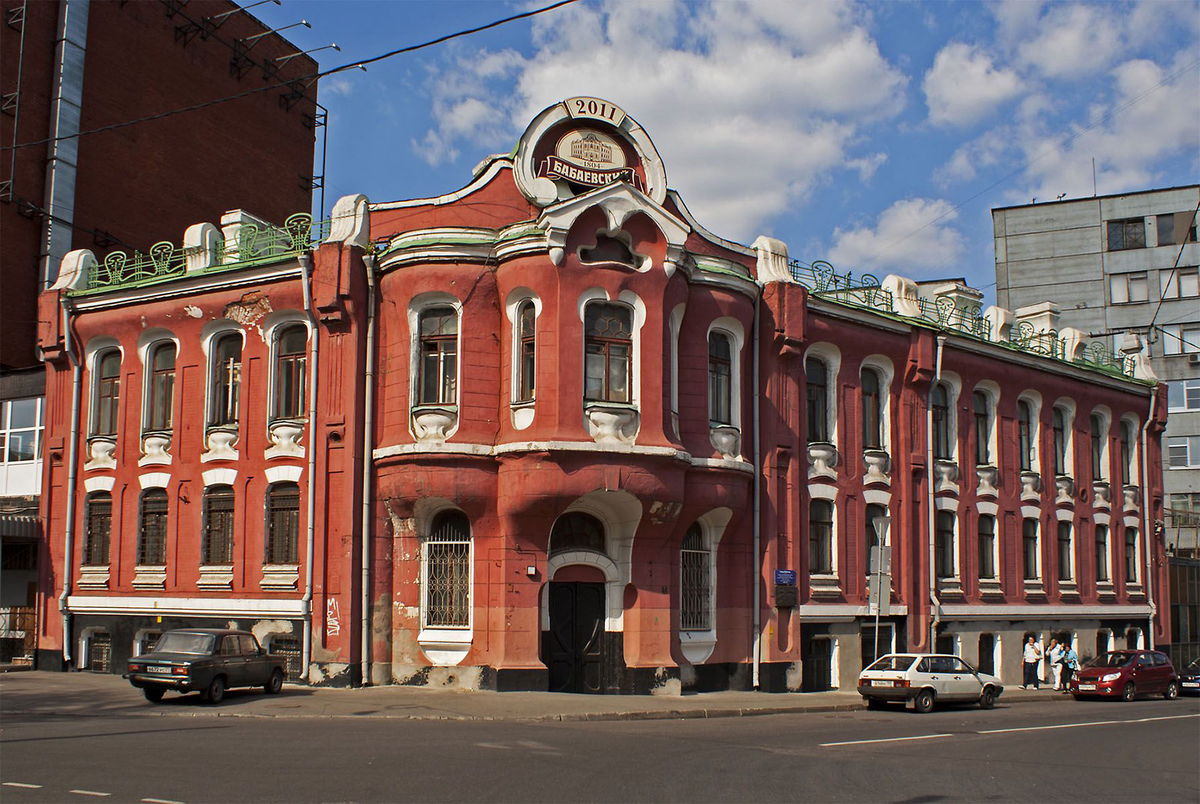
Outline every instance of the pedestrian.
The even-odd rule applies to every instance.
[[[1024,672],[1022,689],[1027,689],[1031,684],[1035,690],[1039,685],[1038,676],[1038,667],[1043,657],[1043,651],[1035,636],[1030,635],[1024,648],[1023,657],[1023,668]]]
[[[1065,649],[1061,658],[1062,674],[1062,693],[1065,694],[1069,692],[1070,682],[1074,675],[1078,670],[1080,665],[1078,655],[1069,642],[1065,644]]]
[[[1062,646],[1058,643],[1057,639],[1052,637],[1049,644],[1046,654],[1050,663],[1050,677],[1047,681],[1053,681],[1053,688],[1055,691],[1062,689],[1061,676],[1062,678],[1062,666],[1061,661],[1064,651]]]

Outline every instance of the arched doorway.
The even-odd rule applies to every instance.
[[[580,512],[571,512],[559,517],[552,530],[549,548],[552,563],[555,557],[569,558],[572,563],[557,568],[548,584],[549,631],[546,636],[545,659],[548,669],[550,692],[604,693],[606,591],[607,576],[594,560],[583,564],[574,562],[588,558],[603,559],[606,563],[604,525],[593,516]]]

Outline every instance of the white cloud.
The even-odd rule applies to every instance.
[[[320,84],[319,89],[323,96],[333,95],[334,96],[346,96],[352,93],[354,86],[353,82],[348,78],[336,76],[327,79]]]
[[[991,130],[980,136],[959,146],[948,161],[933,173],[934,182],[944,189],[954,183],[965,182],[974,179],[980,169],[989,168],[999,163],[1007,150],[1012,147],[1012,131],[1010,126]]]
[[[1118,59],[1127,46],[1122,35],[1125,20],[1115,7],[1098,7],[1076,4],[1051,6],[1048,12],[1034,23],[1030,29],[1037,33],[1018,46],[1017,53],[1022,62],[1035,68],[1045,77],[1065,79],[1081,78],[1106,68]]]
[[[875,173],[888,159],[888,155],[882,151],[862,157],[845,160],[844,168],[858,172],[860,179],[863,183],[867,183],[873,177]]]
[[[775,216],[801,201],[834,170],[850,161],[865,179],[877,166],[877,156],[854,153],[861,125],[890,117],[903,108],[906,77],[886,61],[852,6],[828,3],[750,2],[687,3],[680,2],[575,4],[534,20],[534,52],[525,58],[509,58],[493,75],[484,75],[496,55],[485,52],[440,76],[433,90],[435,124],[421,147],[430,147],[429,161],[451,158],[465,142],[495,147],[495,136],[515,138],[536,112],[562,99],[581,94],[605,97],[619,103],[647,129],[665,158],[670,179],[701,222],[728,236],[751,240]],[[484,106],[461,107],[469,99]]]
[[[976,122],[1022,92],[1023,84],[1017,74],[1010,70],[996,68],[990,56],[967,44],[954,42],[947,45],[937,54],[933,65],[925,75],[923,84],[931,123],[960,126]]]
[[[911,198],[898,201],[881,213],[874,227],[836,228],[833,235],[834,243],[829,252],[830,261],[841,271],[851,270],[876,273],[894,270],[913,272],[919,278],[922,271],[937,269],[959,258],[964,250],[964,242],[960,232],[948,225],[957,218],[957,211],[948,201],[937,199]]]

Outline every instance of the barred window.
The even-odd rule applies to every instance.
[[[430,535],[423,544],[425,588],[424,623],[426,627],[464,628],[470,626],[471,588],[471,545],[469,520],[463,512],[450,510],[440,513],[433,521]]]
[[[585,400],[592,401],[631,402],[632,370],[632,310],[621,305],[592,303],[587,306],[585,314]]]
[[[987,515],[980,515],[978,525],[978,570],[980,579],[994,580],[996,576],[995,551],[996,545],[996,521],[994,517]]]
[[[990,401],[986,393],[976,390],[973,394],[973,408],[975,439],[976,465],[981,466],[991,465],[990,439],[991,425],[991,406]]]
[[[1038,544],[1038,519],[1026,518],[1022,524],[1022,539],[1024,580],[1035,580],[1039,578]]]
[[[234,491],[231,486],[221,485],[207,488],[204,495],[204,528],[201,565],[225,565],[232,564],[234,525]]]
[[[884,445],[880,375],[876,370],[868,368],[862,371],[861,376],[862,424],[863,449],[880,449]]]
[[[711,332],[708,339],[709,353],[709,418],[711,424],[728,425],[732,423],[732,349],[729,337],[721,332]]]
[[[593,516],[580,512],[568,512],[559,517],[555,522],[551,533],[549,554],[553,555],[565,551],[582,549],[605,553],[605,534],[603,524]]]
[[[1018,446],[1020,466],[1021,471],[1033,471],[1033,418],[1031,405],[1022,399],[1017,405],[1018,431]]]
[[[1063,581],[1069,581],[1073,579],[1072,542],[1072,526],[1070,522],[1059,520],[1057,530],[1058,580]]]
[[[166,566],[166,536],[168,509],[168,495],[164,489],[149,489],[142,493],[140,528],[137,565],[146,566]]]
[[[277,418],[299,418],[305,416],[306,352],[308,334],[306,326],[297,324],[285,327],[278,335],[276,342],[276,385],[275,414]]]
[[[457,373],[458,319],[456,311],[449,307],[435,307],[423,311],[420,316],[420,351],[419,404],[441,404],[452,405],[457,403]]]
[[[940,459],[950,459],[952,455],[950,435],[950,395],[946,385],[942,383],[934,385],[932,405],[934,457]]]
[[[939,579],[953,578],[957,575],[955,559],[955,514],[948,511],[940,511],[936,513],[935,526],[935,576]]]
[[[97,492],[88,496],[86,503],[86,528],[84,546],[83,564],[87,566],[107,566],[110,562],[110,542],[112,511],[112,495],[108,492]]]
[[[826,500],[815,499],[810,502],[809,515],[809,574],[828,574],[832,572],[833,504]]]
[[[210,372],[211,393],[210,398],[209,425],[236,425],[239,417],[239,398],[241,365],[242,339],[239,334],[233,333],[221,337],[215,344]]]
[[[711,554],[705,542],[700,523],[693,523],[685,534],[681,547],[681,583],[680,628],[685,631],[705,631],[711,629]]]
[[[95,394],[96,404],[93,425],[93,435],[113,435],[117,433],[120,384],[120,371],[121,355],[118,350],[113,349],[96,356],[96,389]]]
[[[300,495],[299,486],[294,482],[281,482],[270,486],[267,495],[267,537],[265,563],[271,565],[285,565],[298,564],[298,547],[300,516]]]
[[[518,353],[516,357],[517,377],[515,402],[524,402],[533,401],[535,392],[536,354],[536,310],[534,304],[530,299],[520,304],[517,310],[518,344]]]
[[[1111,220],[1107,222],[1107,241],[1108,251],[1142,248],[1146,247],[1145,236],[1145,218],[1131,218],[1127,219]]]
[[[173,393],[175,380],[176,348],[174,342],[162,342],[152,349],[150,361],[150,390],[146,423],[147,429],[153,431],[171,430],[172,424]]]
[[[1110,580],[1109,565],[1109,558],[1108,529],[1107,525],[1095,525],[1095,555],[1096,581],[1106,581]]]
[[[807,360],[806,371],[807,433],[809,443],[830,441],[828,422],[828,368],[825,362],[816,358]]]

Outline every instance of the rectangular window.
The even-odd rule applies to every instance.
[[[300,418],[305,416],[306,406],[305,400],[307,329],[300,325],[286,327],[278,336],[276,347],[276,418]]]
[[[705,547],[702,532],[698,524],[693,524],[685,536],[681,550],[681,577],[680,628],[686,631],[708,631],[711,626],[711,582],[710,552]]]
[[[241,336],[235,333],[223,336],[215,345],[210,373],[211,392],[210,399],[209,424],[216,426],[234,426],[238,423],[242,341]]]
[[[934,386],[932,404],[934,458],[948,460],[952,458],[950,430],[950,393],[944,384],[939,383]]]
[[[430,627],[464,628],[470,626],[470,576],[471,546],[468,518],[459,511],[447,511],[437,516],[432,525],[432,534],[424,543],[425,571],[425,626]]]
[[[984,466],[991,465],[990,442],[990,401],[986,394],[977,391],[973,395],[973,409],[975,437],[976,462],[977,466]]]
[[[1169,500],[1169,508],[1167,512],[1168,522],[1168,527],[1183,528],[1193,528],[1200,527],[1200,492],[1170,494]]]
[[[119,351],[114,349],[96,356],[95,367],[95,414],[93,422],[92,435],[112,436],[117,433],[119,408],[120,368],[121,356]]]
[[[724,425],[731,424],[732,390],[731,382],[732,360],[732,350],[729,337],[721,333],[714,332],[709,335],[709,418],[711,424]]]
[[[1090,419],[1090,474],[1093,481],[1101,480],[1103,476],[1102,467],[1102,436],[1103,422],[1099,416],[1093,415]]]
[[[1200,436],[1172,436],[1167,439],[1167,464],[1169,469],[1183,469],[1200,467]]]
[[[1200,352],[1200,326],[1190,324],[1170,324],[1161,327],[1163,355],[1195,354]]]
[[[632,372],[632,313],[630,309],[620,305],[606,304],[588,304],[585,314],[585,401],[631,402]]]
[[[86,526],[83,561],[84,566],[107,566],[110,562],[110,543],[112,508],[111,494],[107,492],[98,492],[88,497],[87,503]]]
[[[1110,579],[1109,566],[1108,527],[1104,525],[1096,525],[1095,532],[1095,556],[1096,578],[1097,582],[1106,582]]]
[[[0,404],[0,463],[13,463],[34,461],[40,456],[42,435],[44,430],[44,398],[40,397],[24,398],[7,400]]]
[[[830,440],[828,425],[828,367],[823,361],[814,358],[808,360],[806,368],[807,437],[809,443],[824,443]]]
[[[864,449],[882,449],[884,442],[883,434],[882,383],[879,373],[873,369],[867,368],[862,371],[861,378],[862,429]]]
[[[1068,441],[1069,437],[1067,414],[1062,408],[1056,407],[1053,410],[1053,438],[1054,460],[1054,471],[1056,476],[1067,476]]]
[[[955,561],[955,515],[948,511],[939,511],[936,516],[935,549],[935,574],[937,579],[945,579],[957,577],[957,569]]]
[[[1139,579],[1138,564],[1138,553],[1137,544],[1139,535],[1137,528],[1126,526],[1124,536],[1125,578],[1127,583],[1138,583]]]
[[[1200,296],[1200,270],[1195,266],[1183,266],[1169,272],[1165,291],[1164,298],[1175,299],[1193,298]]]
[[[1033,418],[1032,409],[1028,402],[1018,401],[1018,430],[1020,469],[1024,471],[1032,471],[1033,465]]]
[[[175,376],[176,350],[174,343],[161,343],[152,350],[150,361],[150,386],[149,407],[146,423],[148,431],[169,431],[172,426],[173,395]]]
[[[536,310],[533,301],[525,301],[519,306],[517,315],[518,339],[518,353],[515,361],[518,373],[516,388],[517,386],[516,402],[526,402],[534,400],[535,383]]]
[[[1194,222],[1194,211],[1160,215],[1156,216],[1157,240],[1157,246],[1182,245],[1188,242],[1197,242],[1197,228]]]
[[[146,566],[166,566],[166,536],[168,509],[168,495],[163,489],[152,489],[143,493],[141,503],[141,522],[137,565]]]
[[[1073,575],[1072,524],[1066,521],[1059,521],[1057,525],[1057,539],[1058,581],[1072,581]]]
[[[1177,380],[1168,382],[1168,412],[1183,411],[1200,411],[1200,379],[1192,379],[1188,380]]]
[[[292,482],[274,484],[269,490],[267,497],[267,538],[265,562],[270,565],[287,565],[298,564],[298,546],[300,515],[300,495],[298,485]]]
[[[1130,218],[1126,219],[1110,220],[1107,224],[1107,250],[1112,251],[1141,248],[1145,248],[1145,223],[1144,218]]]
[[[1110,276],[1110,295],[1112,304],[1143,303],[1149,301],[1149,284],[1147,271],[1120,274],[1114,274]]]
[[[1022,531],[1023,565],[1025,580],[1035,580],[1039,578],[1038,544],[1038,520],[1028,518],[1023,520]]]
[[[213,486],[206,490],[204,497],[204,532],[201,564],[206,565],[232,565],[232,559],[234,528],[234,492],[231,486]]]
[[[995,518],[990,516],[980,516],[978,526],[978,556],[979,578],[991,580],[996,579],[995,552],[996,543],[995,524]]]
[[[832,574],[832,539],[833,535],[832,504],[825,500],[812,500],[810,504],[809,519],[809,574]]]

